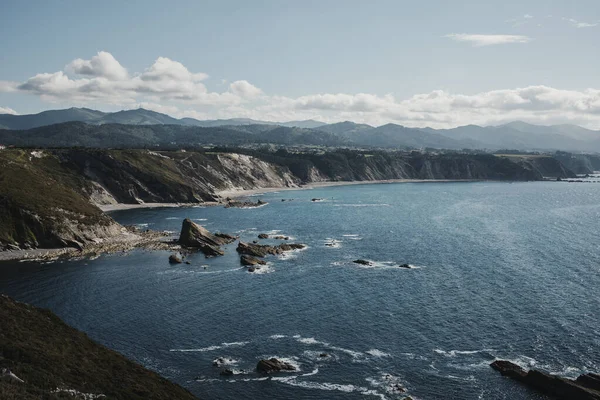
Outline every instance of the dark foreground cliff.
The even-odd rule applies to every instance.
[[[121,203],[130,204],[155,203],[198,203],[223,201],[219,192],[272,187],[297,187],[306,183],[325,181],[366,181],[400,179],[420,179],[534,181],[546,178],[567,178],[575,175],[560,162],[551,156],[521,157],[506,157],[489,154],[473,154],[458,152],[400,152],[336,150],[330,151],[317,150],[275,151],[268,150],[214,149],[190,151],[113,150],[104,149],[11,149],[0,151],[0,249],[71,247],[79,248],[123,234],[123,228],[98,207]]]
[[[17,302],[0,294],[0,371],[5,370],[0,379],[0,399],[6,400],[63,399],[120,399],[124,400],[161,399],[195,399],[193,395],[184,389],[118,354],[94,342],[83,333],[67,325],[50,311]]]

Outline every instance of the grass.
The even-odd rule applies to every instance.
[[[0,295],[0,368],[8,368],[26,383],[15,383],[0,379],[0,400],[69,399],[77,398],[65,393],[51,393],[57,389],[73,389],[83,393],[104,394],[104,399],[132,400],[153,399],[195,399],[193,395],[181,387],[129,360],[120,354],[94,342],[85,334],[67,325],[50,311],[15,301],[6,296]]]

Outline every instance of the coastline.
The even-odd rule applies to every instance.
[[[82,252],[74,248],[33,249],[11,250],[0,251],[0,262],[20,260],[50,260],[62,257],[73,257],[127,250],[154,241],[128,235],[121,235],[105,242],[104,245],[91,245]],[[293,187],[269,187],[250,189],[232,189],[217,191],[216,195],[222,198],[238,198],[276,192],[304,190],[309,190],[327,187],[355,185],[408,183],[444,183],[467,182],[477,182],[482,180],[472,179],[457,180],[447,179],[391,179],[389,180],[357,181],[330,181],[314,182]],[[130,204],[121,203],[105,205],[97,205],[102,211],[108,213],[116,211],[132,209],[202,207],[224,205],[220,202],[206,202],[204,203],[152,203]],[[169,246],[156,246],[162,249]],[[101,248],[107,245],[108,248]]]
[[[407,183],[444,183],[467,182],[478,182],[482,180],[478,179],[390,179],[388,180],[352,181],[332,181],[312,182],[307,184],[294,187],[270,187],[251,189],[232,189],[217,191],[216,194],[221,197],[227,197],[234,198],[257,195],[261,194],[284,191],[309,190],[327,187],[357,185],[384,184]]]
[[[312,182],[307,184],[290,187],[267,187],[251,189],[242,189],[240,188],[219,190],[214,193],[223,199],[228,198],[238,198],[243,197],[283,191],[309,190],[327,187],[354,185],[385,184],[404,183],[442,183],[465,182],[477,182],[482,180],[474,179],[394,179],[387,180],[355,181],[332,181]],[[122,203],[103,205],[96,205],[104,212],[109,212],[133,209],[156,208],[199,207],[223,205],[219,202],[205,202],[203,203],[148,203],[132,204]]]

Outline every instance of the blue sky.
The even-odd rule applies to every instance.
[[[62,1],[2,1],[0,9],[0,110],[23,114],[73,106],[85,106],[109,111],[142,106],[174,115],[201,118],[249,117],[276,120],[315,118],[328,121],[351,120],[376,124],[391,122],[412,126],[448,127],[471,123],[492,124],[517,119],[540,123],[571,122],[600,129],[600,2],[591,0],[563,1],[214,1],[104,1],[100,2]]]

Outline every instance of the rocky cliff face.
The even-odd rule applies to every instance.
[[[52,153],[58,157],[63,165],[78,175],[85,177],[89,184],[82,186],[82,192],[97,204],[159,202],[177,202],[192,203],[217,200],[216,192],[220,190],[241,189],[250,189],[264,187],[295,187],[299,181],[287,168],[270,164],[264,161],[246,155],[231,153],[161,152],[141,150],[58,150]]]
[[[80,247],[93,240],[113,236],[121,232],[121,226],[90,203],[87,197],[82,195],[79,188],[87,185],[86,181],[65,167],[51,154],[21,150],[0,152],[0,248],[17,246],[26,248],[47,247],[45,248],[71,246]]]
[[[342,150],[327,152],[262,152],[245,150],[238,153],[230,151],[178,151],[61,149],[40,151],[22,150],[5,150],[0,152],[0,249],[12,246],[31,247],[44,247],[83,246],[91,241],[116,235],[122,228],[95,206],[118,203],[195,203],[220,200],[218,193],[223,190],[275,187],[295,187],[302,183],[325,181],[363,181],[397,179],[451,179],[539,180],[546,176],[569,177],[574,174],[553,157],[501,157],[489,154],[394,152],[366,152]]]

